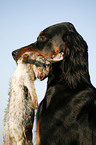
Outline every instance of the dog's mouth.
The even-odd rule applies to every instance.
[[[50,57],[45,57],[36,52],[26,52],[28,53],[24,53],[17,61],[17,66],[19,62],[20,63],[22,64],[22,63],[26,64],[33,65],[33,68],[32,68],[34,72],[35,77],[42,81],[43,80],[47,77],[49,76],[50,72],[52,69],[52,63],[55,63],[64,59],[63,58],[64,53],[62,52],[55,55],[54,54]],[[32,99],[32,105],[34,109],[37,109],[38,107],[37,98],[35,94]],[[32,96],[27,88],[26,86],[25,96],[29,97]]]
[[[63,56],[64,54],[65,53],[61,52],[56,55],[51,55],[53,56],[46,59],[51,62],[52,63],[53,63],[63,60]]]

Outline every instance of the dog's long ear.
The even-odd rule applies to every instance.
[[[69,56],[70,58],[70,55],[73,55],[80,52],[80,54],[86,54],[87,56],[87,49],[88,47],[85,41],[82,37],[75,29],[75,27],[73,32],[73,30],[69,30],[68,32],[63,34],[62,39],[64,42],[65,44],[66,42],[66,47],[64,51],[64,58],[67,59],[68,59]]]
[[[69,31],[67,34],[67,35],[64,40],[64,41],[66,40],[67,44],[66,42],[66,47],[64,53],[63,66],[64,64],[63,71],[65,75],[67,80],[70,78],[69,82],[70,84],[74,84],[75,87],[81,80],[86,80],[86,83],[88,79],[89,81],[88,65],[88,55],[87,48],[88,48],[87,44],[81,35],[76,31]],[[70,74],[70,77],[67,77],[67,74]]]

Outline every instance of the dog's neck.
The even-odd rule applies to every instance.
[[[64,88],[69,89],[77,89],[83,87],[83,88],[90,85],[90,78],[87,66],[85,67],[87,68],[81,68],[83,67],[78,65],[77,71],[76,68],[76,67],[71,65],[70,64],[70,63],[68,64],[68,61],[67,64],[68,65],[70,65],[70,66],[65,67],[67,66],[65,66],[63,61],[61,61],[52,65],[52,70],[48,78],[48,87],[51,86],[53,86],[57,84],[63,84]],[[71,70],[68,70],[69,69]]]

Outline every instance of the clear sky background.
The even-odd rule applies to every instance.
[[[96,0],[42,0],[0,0],[0,83],[0,116],[0,145],[3,145],[2,141],[3,123],[4,113],[8,100],[9,84],[10,80],[13,75],[16,65],[11,55],[11,52],[16,49],[24,46],[34,42],[36,39],[40,31],[41,31],[45,28],[53,24],[54,24],[62,22],[69,22],[73,23],[77,30],[83,37],[86,41],[89,47],[88,49],[89,55],[89,70],[92,84],[96,87]],[[46,88],[46,84],[47,80],[41,82],[37,80],[35,83],[36,87],[36,89],[39,101],[40,102],[44,96],[44,95]]]

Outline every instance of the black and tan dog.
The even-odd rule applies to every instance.
[[[37,116],[37,127],[38,141],[38,145],[96,145],[96,89],[91,85],[90,78],[88,68],[88,48],[86,43],[71,23],[60,23],[47,28],[41,32],[36,42],[20,49],[13,51],[12,55],[16,61],[23,53],[28,52],[38,52],[44,57],[48,59],[53,62],[52,67],[48,76],[47,91],[44,98],[40,104],[38,109]]]

